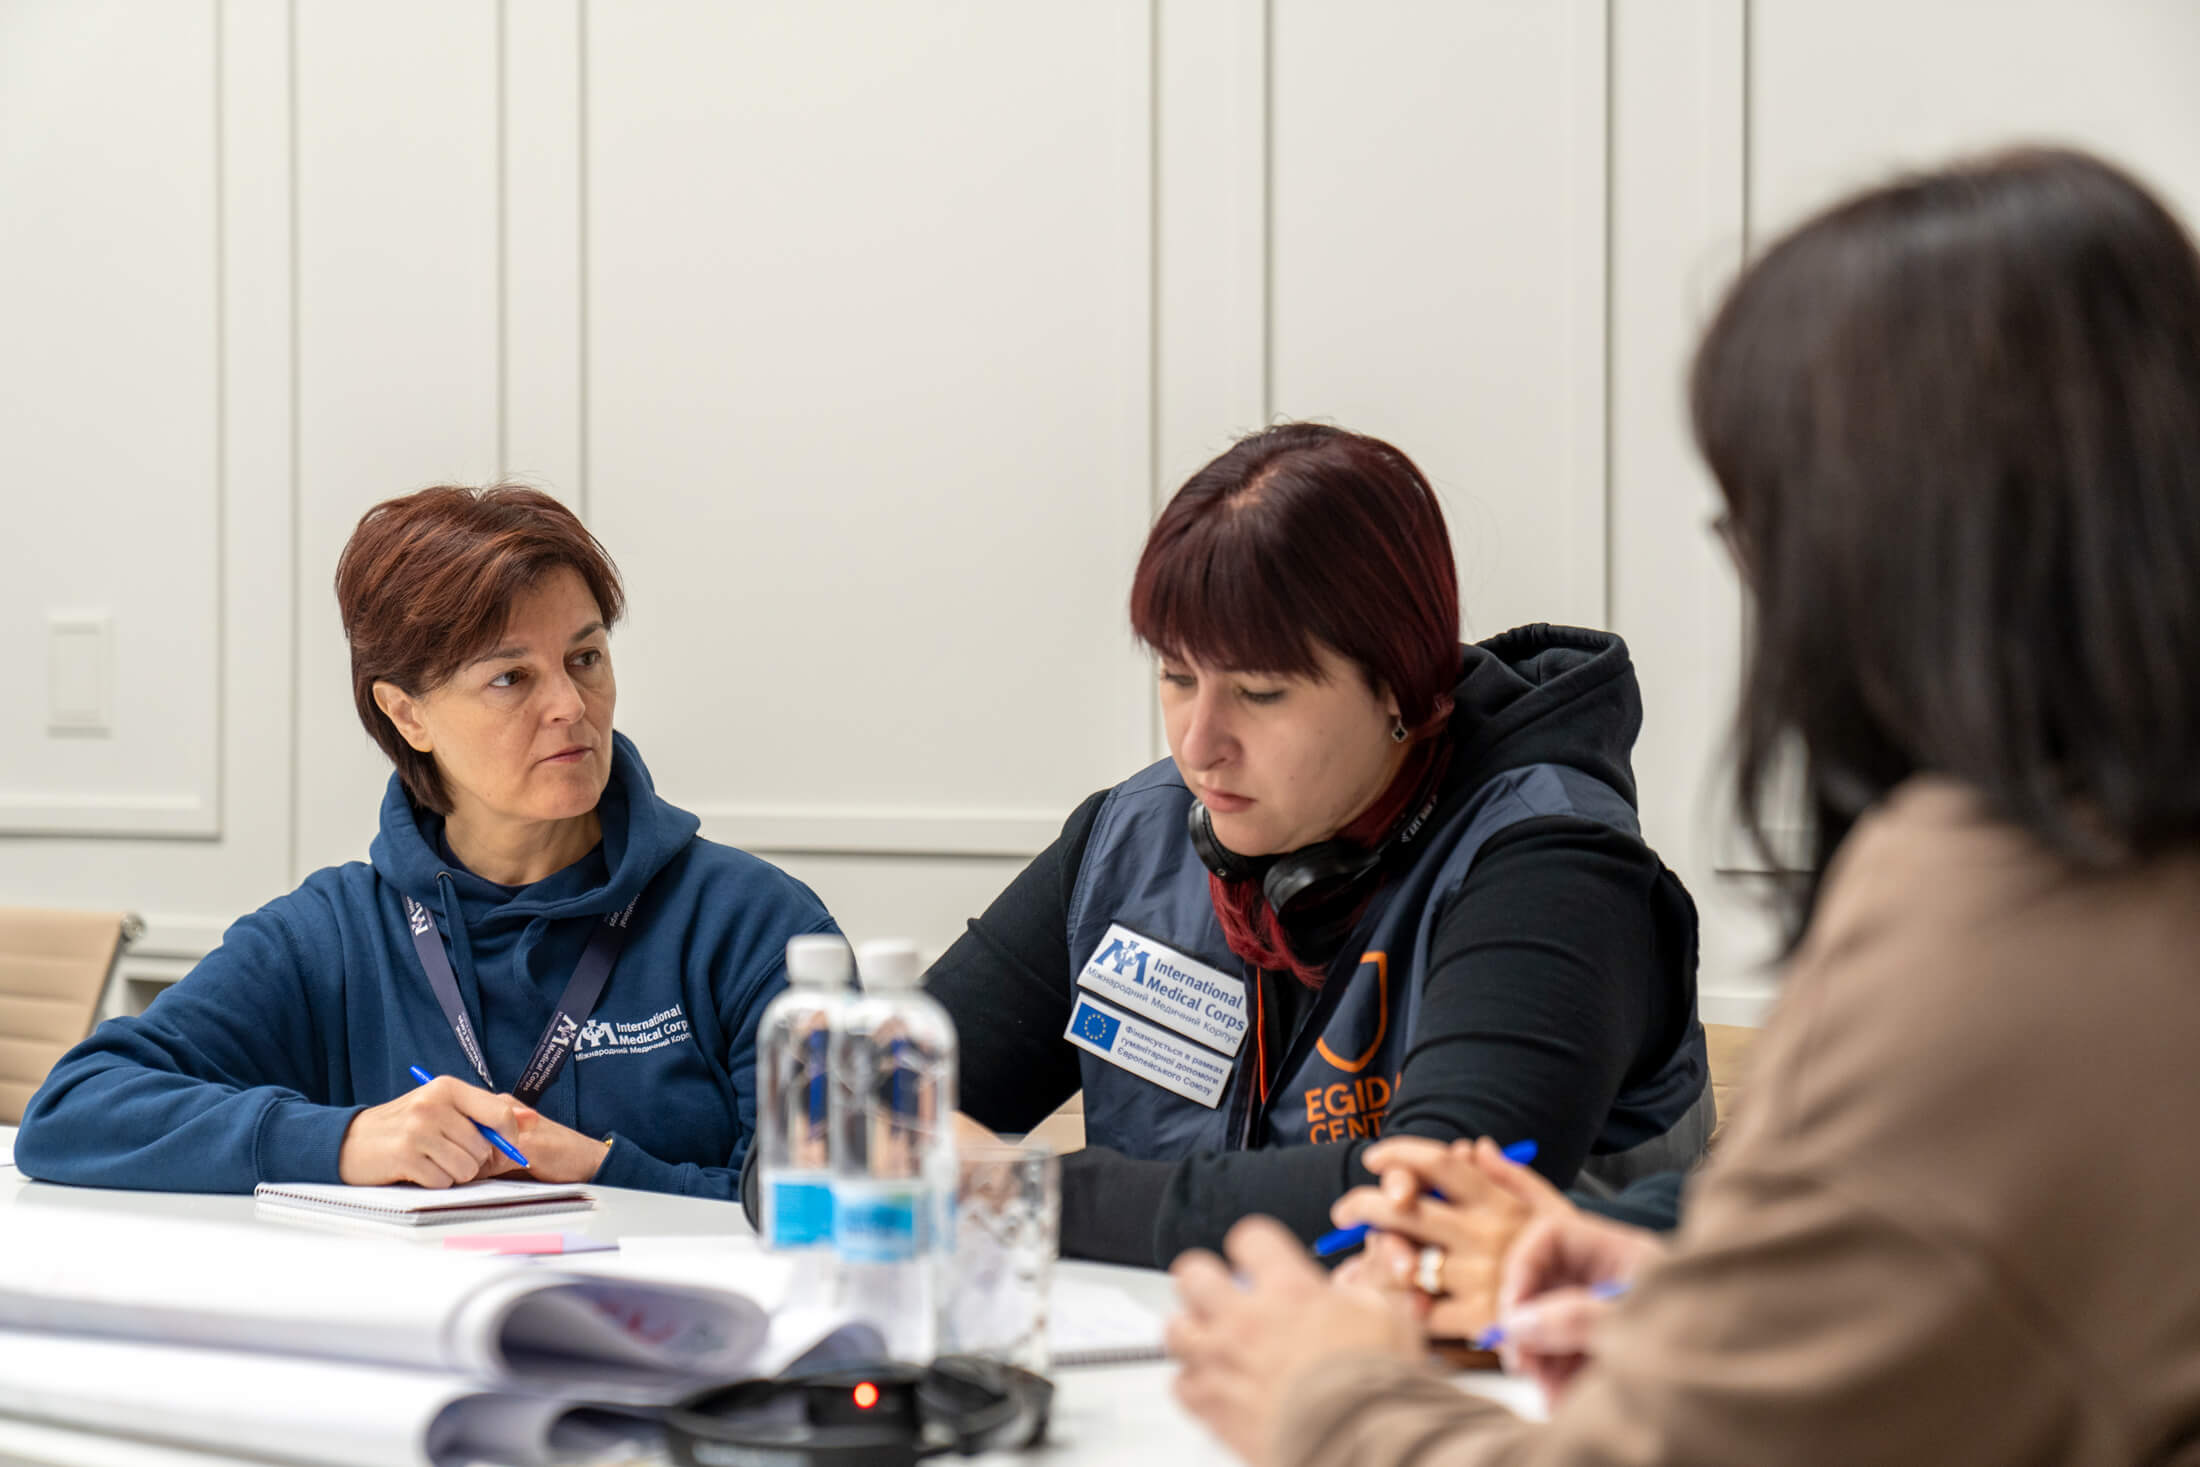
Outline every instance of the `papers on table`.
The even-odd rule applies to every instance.
[[[630,1458],[662,1443],[649,1411],[707,1385],[778,1370],[793,1359],[876,1358],[877,1334],[833,1316],[772,1309],[784,1287],[770,1259],[754,1258],[755,1270],[721,1259],[709,1284],[594,1275],[415,1246],[395,1238],[331,1239],[249,1225],[0,1208],[0,1417],[138,1437],[177,1448],[349,1467],[391,1462],[542,1464]]]
[[[438,1190],[405,1185],[365,1186],[260,1183],[253,1192],[260,1209],[310,1212],[387,1225],[410,1227],[447,1222],[493,1220],[590,1209],[594,1203],[584,1186],[493,1179]]]
[[[0,1412],[46,1422],[202,1449],[335,1467],[376,1467],[400,1461],[544,1464],[585,1460],[613,1450],[636,1456],[662,1440],[654,1423],[567,1400],[499,1391],[451,1374],[271,1356],[242,1356],[229,1350],[0,1330]]]
[[[768,1333],[766,1308],[731,1291],[562,1275],[525,1264],[425,1250],[399,1242],[361,1239],[343,1245],[242,1225],[168,1220],[152,1228],[124,1217],[15,1208],[0,1214],[0,1328],[42,1329],[457,1371],[522,1389],[557,1392],[585,1389],[594,1399],[670,1400],[701,1381],[731,1379],[745,1372]]]
[[[1048,1314],[1049,1354],[1054,1365],[1067,1367],[1163,1360],[1164,1322],[1161,1316],[1113,1286],[1067,1280],[1057,1276],[1052,1283]]]

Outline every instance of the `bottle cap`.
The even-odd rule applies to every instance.
[[[853,975],[853,959],[846,940],[836,935],[812,934],[791,938],[786,945],[786,968],[790,982],[798,985],[843,988],[849,985]]]
[[[916,987],[923,974],[917,944],[909,939],[875,939],[862,943],[858,956],[863,985],[867,989],[911,989]]]

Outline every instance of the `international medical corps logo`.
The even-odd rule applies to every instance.
[[[1118,1018],[1107,1014],[1087,1002],[1081,1004],[1074,1020],[1074,1032],[1101,1051],[1111,1051],[1122,1022]]]
[[[574,1043],[574,1055],[577,1060],[586,1061],[612,1056],[631,1056],[650,1053],[689,1039],[691,1030],[689,1021],[680,1005],[676,1004],[642,1019],[628,1022],[594,1018],[579,1026]]]
[[[1118,977],[1128,977],[1134,985],[1142,986],[1146,985],[1149,956],[1143,948],[1123,936],[1114,936],[1093,959],[1094,965],[1105,965]]]

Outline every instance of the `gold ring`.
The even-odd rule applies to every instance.
[[[1438,1245],[1430,1244],[1422,1247],[1419,1252],[1413,1281],[1417,1290],[1431,1297],[1441,1297],[1446,1291],[1443,1285],[1441,1275],[1446,1258],[1445,1250]]]

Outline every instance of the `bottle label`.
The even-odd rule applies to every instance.
[[[832,1227],[835,1246],[843,1260],[861,1263],[891,1263],[915,1259],[923,1249],[929,1229],[925,1215],[925,1190],[917,1185],[840,1185],[834,1189]]]
[[[776,1249],[799,1248],[831,1243],[833,1239],[834,1208],[831,1188],[827,1180],[807,1178],[776,1178],[769,1185],[765,1246]]]

